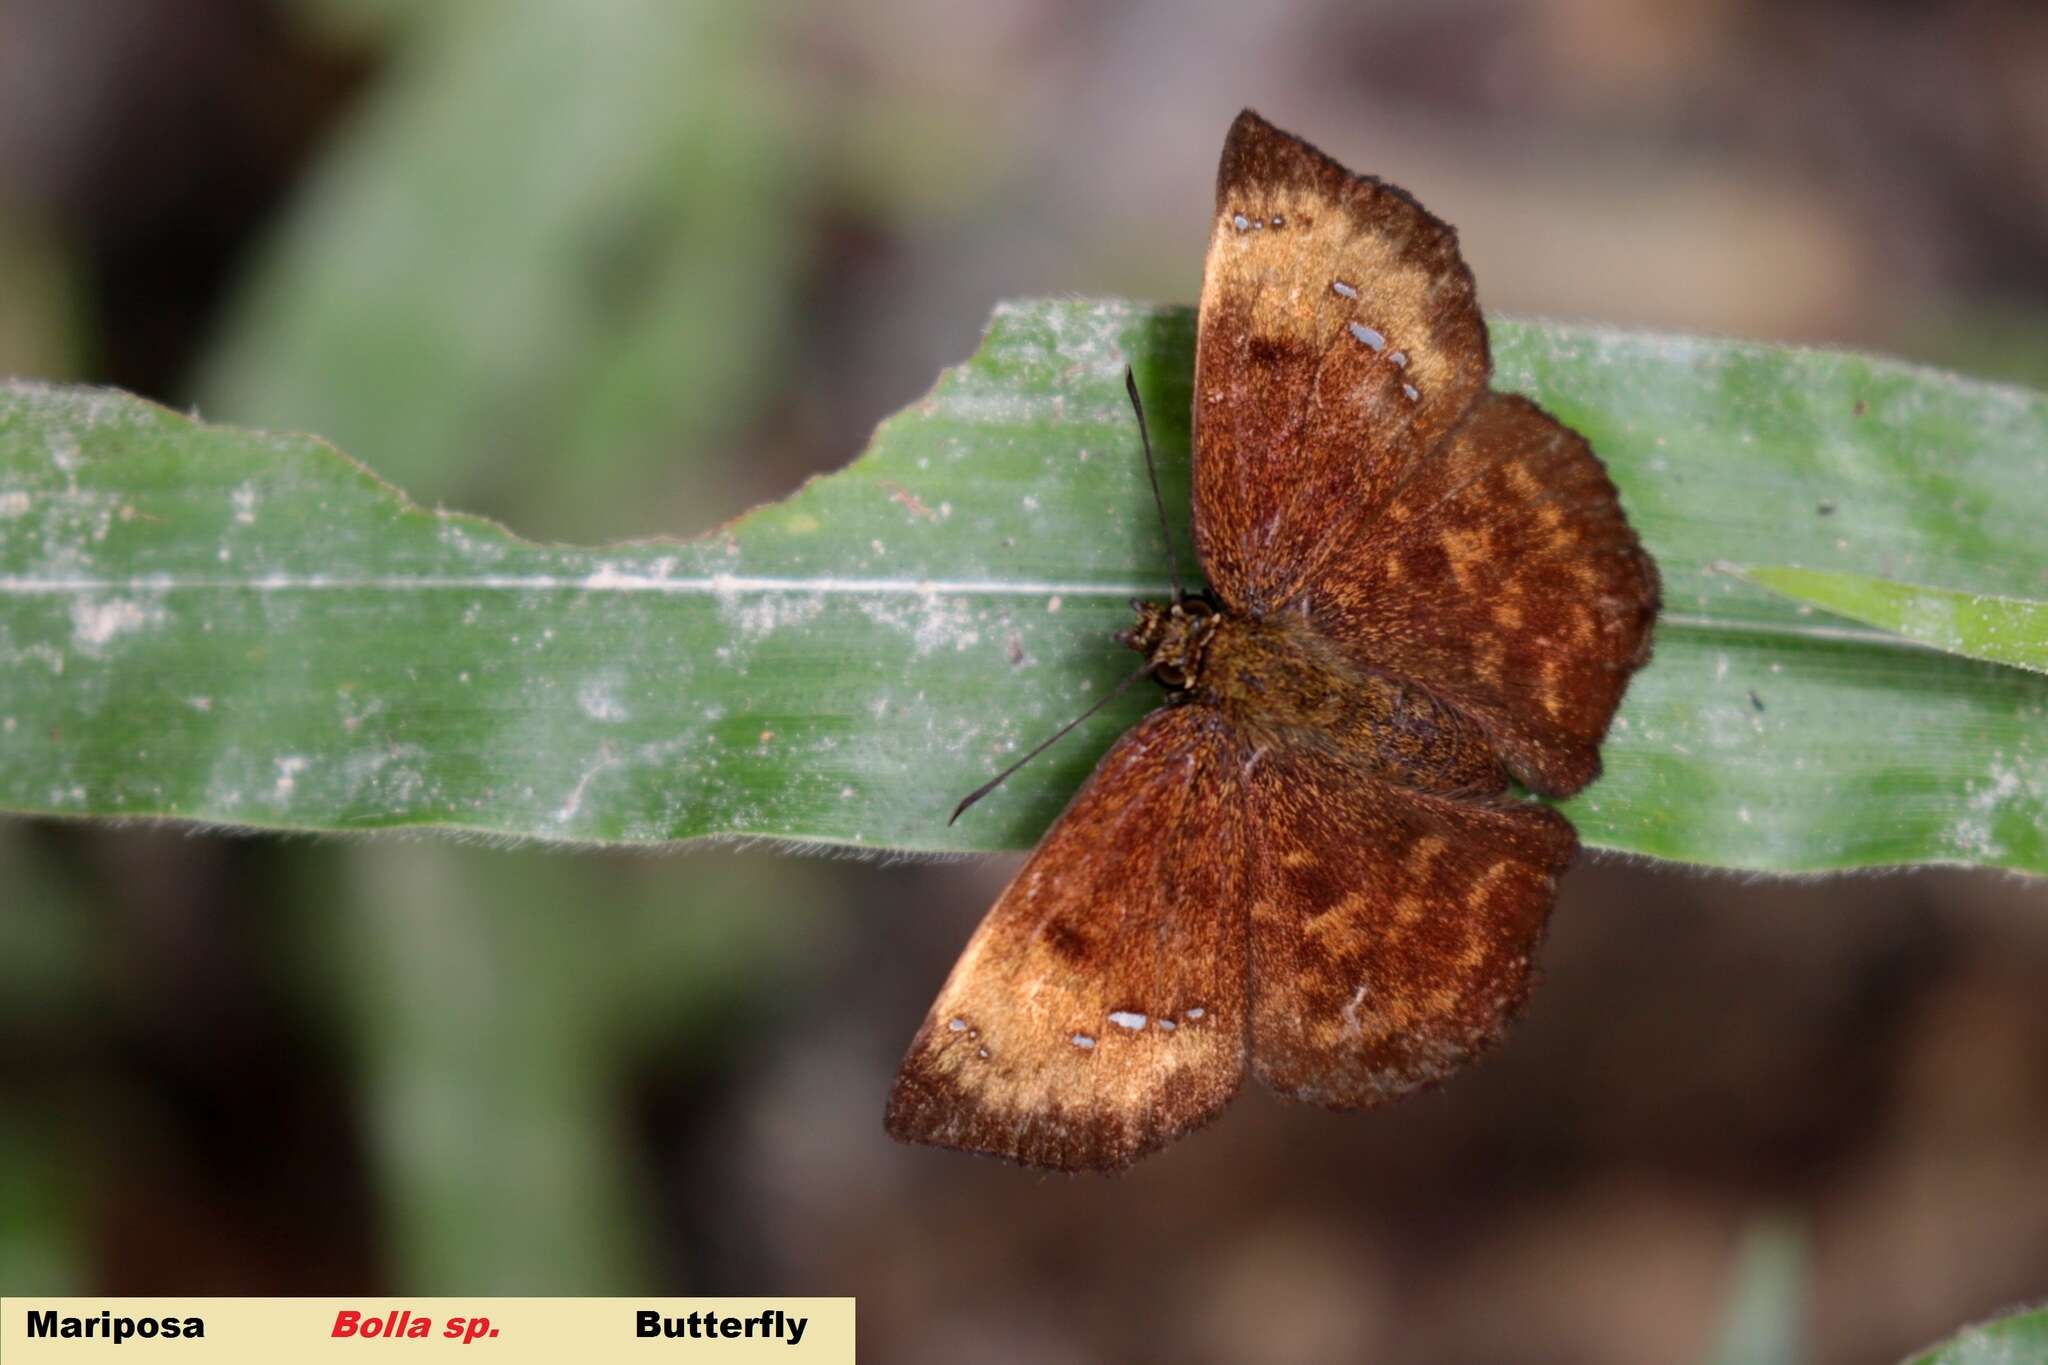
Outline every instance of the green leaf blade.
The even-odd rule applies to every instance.
[[[1947,1340],[1911,1357],[1908,1365],[2015,1365],[2048,1359],[2048,1308],[2036,1308],[2017,1312],[1968,1327]]]
[[[14,386],[0,395],[0,500],[29,501],[0,531],[0,659],[18,681],[0,714],[0,808],[52,814],[155,817],[287,829],[438,827],[579,843],[658,843],[710,834],[913,851],[1015,848],[1034,842],[1112,738],[1154,702],[1134,691],[947,829],[953,803],[1124,676],[1134,660],[1111,642],[1133,595],[1163,595],[1171,578],[1121,381],[1128,361],[1144,389],[1183,573],[1194,576],[1187,519],[1192,317],[1187,311],[1083,300],[1003,305],[976,356],[883,426],[861,460],[701,540],[585,548],[533,545],[486,521],[426,512],[319,442],[207,427],[122,397]],[[2012,592],[2042,516],[2048,407],[2037,397],[1857,358],[1501,321],[1493,329],[1502,378],[1588,431],[1664,571],[1667,603],[1653,662],[1636,680],[1606,749],[1607,777],[1566,806],[1591,846],[1721,866],[1800,872],[1946,861],[2048,872],[2048,683],[2038,676],[1953,658],[1824,621],[1711,567],[1759,547],[1844,569],[1910,556],[1967,591]],[[1900,538],[1881,547],[1842,536],[1850,490],[1883,513]],[[1902,449],[1932,434],[1955,443],[1931,477]],[[1856,403],[1899,420],[1859,426]]]
[[[1873,626],[1934,649],[1976,659],[2048,673],[2048,602],[1955,591],[1857,574],[1833,573],[1781,565],[1730,565],[1729,572],[1780,595]]]

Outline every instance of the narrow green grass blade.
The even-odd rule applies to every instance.
[[[1807,1291],[1809,1251],[1802,1228],[1790,1217],[1776,1215],[1756,1218],[1745,1231],[1738,1247],[1730,1291],[1716,1340],[1704,1358],[1704,1365],[1797,1365],[1804,1359],[1803,1304]]]
[[[1748,566],[1730,565],[1727,570],[1770,591],[1952,654],[2048,673],[2048,602],[1961,592],[1856,574],[1820,572],[1797,567],[1773,565]]]
[[[584,549],[530,544],[485,521],[426,512],[316,440],[207,427],[119,395],[16,385],[0,401],[0,809],[324,830],[421,825],[563,841],[648,843],[714,834],[912,850],[1013,848],[1032,843],[1112,738],[1152,702],[1134,692],[947,829],[953,802],[1122,677],[1132,659],[1110,642],[1132,595],[1162,592],[1169,576],[1121,380],[1133,362],[1147,400],[1184,556],[1192,320],[1187,310],[1063,300],[1002,306],[978,354],[882,427],[862,459],[704,540]],[[1664,570],[1667,599],[1654,663],[1637,678],[1606,751],[1608,776],[1567,806],[1590,845],[1714,865],[1788,872],[1941,861],[2048,872],[2048,679],[1913,647],[1884,632],[1826,622],[1711,566],[1792,559],[1839,572],[1910,572],[1970,592],[2023,597],[2038,573],[2039,528],[2048,518],[2048,404],[2038,395],[1858,357],[1503,321],[1493,327],[1502,385],[1531,393],[1593,439]]]
[[[2017,1365],[2048,1360],[2048,1308],[2035,1308],[1973,1325],[1948,1340],[1911,1357],[1908,1365]]]
[[[554,0],[415,5],[387,65],[298,193],[226,318],[197,390],[207,414],[232,422],[316,429],[424,500],[525,518],[528,529],[555,536],[601,536],[657,529],[662,506],[686,502],[695,471],[770,398],[805,281],[802,207],[810,178],[787,100],[788,63],[776,60],[774,7],[735,1],[609,0],[600,12]]]

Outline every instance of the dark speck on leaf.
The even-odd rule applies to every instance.
[[[1837,505],[1831,500],[1823,500],[1817,504],[1816,509],[1817,515],[1826,516],[1834,514]]]
[[[1765,704],[1759,695],[1753,688],[1747,692],[1749,702],[1757,712],[1761,713],[1766,709]]]

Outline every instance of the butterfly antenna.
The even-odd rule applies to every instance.
[[[971,806],[994,790],[1017,771],[1125,692],[1134,683],[1149,671],[1149,664],[1134,671],[1115,687],[1078,716],[1015,762],[994,778],[971,793],[960,802],[948,820],[949,828]]]
[[[1132,369],[1127,363],[1125,376],[1127,392],[1138,423],[1148,476],[1154,496],[1174,587],[1176,600],[1186,597],[1178,572],[1178,557],[1169,525],[1159,484],[1144,411]]]

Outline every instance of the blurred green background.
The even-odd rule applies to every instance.
[[[899,1052],[1011,861],[881,865],[720,850],[606,857],[399,840],[317,842],[22,822],[0,826],[0,1274],[8,1292],[856,1293],[864,1348],[883,1360],[1693,1360],[1730,1341],[1731,1295],[1797,1304],[1795,1346],[1814,1362],[1885,1359],[2048,1285],[2048,913],[2040,884],[1947,872],[1778,885],[1593,861],[1568,880],[1530,1014],[1498,1056],[1438,1093],[1369,1117],[1327,1116],[1248,1092],[1219,1124],[1114,1182],[1056,1179],[887,1142],[879,1112]],[[5,0],[0,5],[0,372],[115,384],[220,420],[318,431],[423,501],[494,514],[529,537],[591,541],[704,530],[853,456],[873,425],[967,353],[997,298],[1055,291],[1194,298],[1220,136],[1243,104],[1415,192],[1458,227],[1490,308],[1882,350],[1984,374],[2048,384],[2048,12],[2033,0],[1925,7],[1828,0],[1451,0],[1430,6],[1305,0],[1230,8],[897,0],[837,7],[651,0]]]

